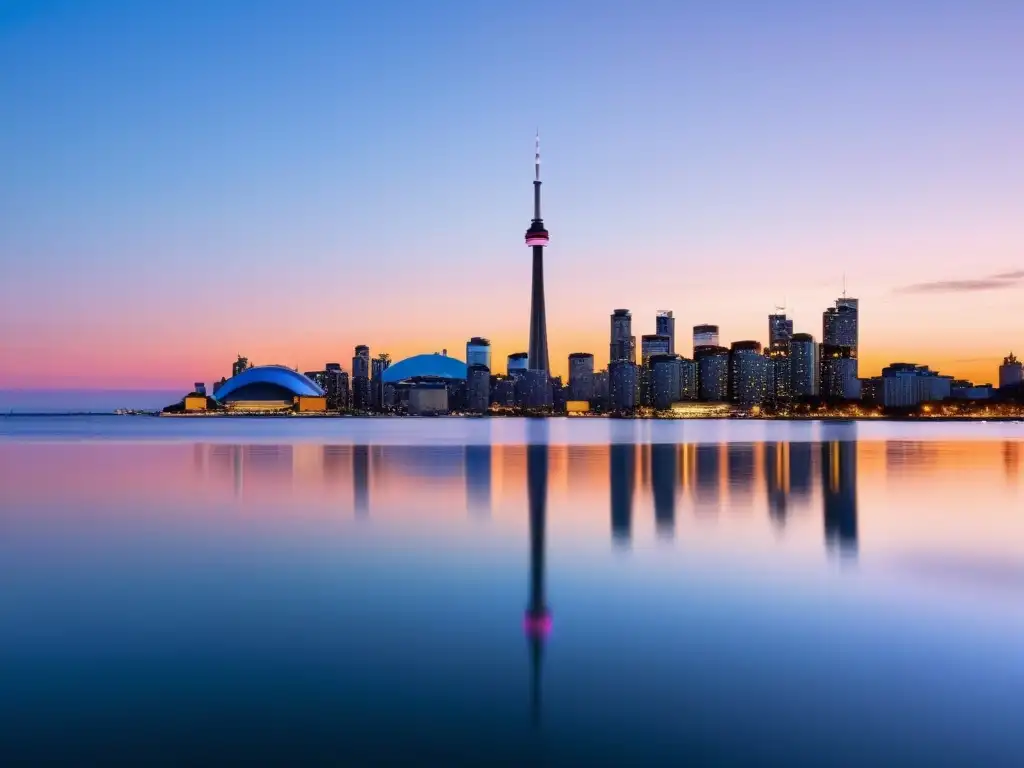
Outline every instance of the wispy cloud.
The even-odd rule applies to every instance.
[[[931,281],[912,284],[896,288],[897,293],[943,293],[976,292],[1012,288],[1024,282],[1024,270],[1016,270],[986,276],[979,278]]]

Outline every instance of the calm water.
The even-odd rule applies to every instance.
[[[94,764],[118,757],[145,763],[429,764],[710,765],[1024,765],[1020,704],[1024,691],[1024,432],[1022,424],[948,424],[457,420],[202,420],[0,417],[0,764],[16,758]]]

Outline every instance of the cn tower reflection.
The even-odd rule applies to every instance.
[[[530,535],[530,598],[524,621],[524,626],[529,643],[531,666],[531,712],[534,725],[539,725],[541,716],[541,694],[543,649],[545,640],[551,630],[552,618],[546,602],[545,585],[545,545],[549,450],[547,443],[534,443],[527,446],[527,473]]]

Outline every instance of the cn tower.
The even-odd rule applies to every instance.
[[[525,235],[525,242],[533,251],[530,329],[528,359],[528,370],[549,373],[549,358],[547,341],[544,287],[543,253],[550,237],[541,217],[541,192],[539,130],[536,137],[535,160],[534,201],[534,215],[530,226]]]

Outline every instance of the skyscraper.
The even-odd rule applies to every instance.
[[[370,372],[370,350],[368,346],[364,345],[357,345],[354,350],[355,354],[352,360],[352,375],[353,379],[360,378],[369,378]]]
[[[818,346],[812,334],[798,333],[792,336],[790,346],[791,393],[794,398],[818,397],[819,393],[819,367]]]
[[[391,404],[386,402],[385,391],[385,385],[382,376],[383,372],[390,366],[391,362],[390,354],[382,353],[371,361],[372,397],[374,407],[382,409]]]
[[[641,339],[641,355],[642,363],[646,366],[650,358],[655,355],[664,355],[673,354],[670,352],[671,344],[671,339],[668,335],[653,334],[648,335],[643,335]]]
[[[669,345],[668,354],[675,354],[675,320],[672,311],[666,310],[659,310],[656,314],[656,324],[655,331],[657,335],[666,336],[669,338]]]
[[[525,242],[532,250],[532,283],[528,369],[536,371],[541,371],[546,375],[549,370],[549,363],[547,339],[544,287],[543,258],[544,248],[548,245],[549,234],[544,225],[541,215],[541,194],[539,132],[536,139],[535,160],[534,200],[534,216],[525,236]]]
[[[467,370],[468,404],[468,410],[475,413],[485,413],[490,407],[490,373],[488,367],[481,365],[470,365]]]
[[[825,310],[823,317],[822,349],[820,359],[821,370],[820,375],[822,397],[837,399],[855,399],[859,397],[858,365],[859,309],[858,299],[844,296],[835,301],[835,306]]]
[[[770,360],[771,372],[774,383],[772,390],[769,394],[770,399],[783,402],[790,400],[792,395],[791,342],[793,335],[793,321],[781,312],[769,315],[769,346],[766,354]]]
[[[635,338],[632,334],[631,327],[631,312],[627,309],[615,309],[611,316],[610,333],[609,363],[624,360],[635,364]]]
[[[609,364],[610,406],[613,411],[622,412],[632,412],[636,406],[637,380],[637,365],[627,360],[618,360]]]
[[[242,373],[249,368],[252,367],[247,358],[239,354],[236,361],[232,366],[232,376],[236,376]]]
[[[729,366],[729,350],[719,346],[704,345],[695,348],[694,355],[697,367],[697,379],[698,399],[707,402],[725,402],[728,398]]]
[[[716,325],[702,324],[693,327],[693,345],[694,349],[703,346],[711,346],[715,347],[719,346],[719,327]]]
[[[466,366],[482,366],[491,369],[491,349],[489,340],[481,337],[473,337],[467,342],[466,349]]]
[[[651,355],[648,361],[649,372],[648,397],[650,405],[659,410],[667,410],[671,408],[673,403],[681,399],[681,378],[682,368],[680,359],[677,355],[663,354]]]
[[[590,401],[594,396],[594,356],[589,353],[571,353],[568,358],[569,368],[569,376],[568,381],[571,399]]]
[[[507,376],[519,375],[525,372],[528,368],[528,353],[524,352],[510,353],[507,358]]]
[[[729,389],[730,400],[739,404],[747,406],[758,405],[764,402],[768,393],[770,360],[761,354],[761,344],[756,341],[738,341],[732,343],[730,354]]]

